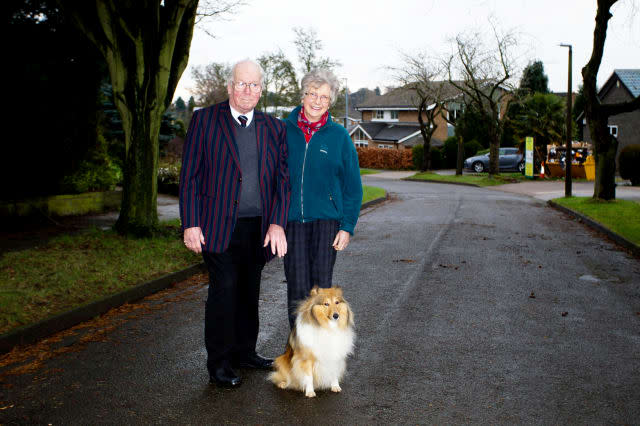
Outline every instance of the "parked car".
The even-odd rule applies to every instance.
[[[522,172],[525,166],[523,154],[517,150],[519,148],[499,148],[499,171],[515,171]],[[489,153],[468,158],[464,161],[464,169],[472,170],[477,173],[481,173],[489,169]]]

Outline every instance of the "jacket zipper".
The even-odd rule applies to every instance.
[[[307,143],[305,139],[305,151],[303,159],[302,173],[301,182],[301,219],[303,224],[305,222],[304,215],[304,199],[303,195],[304,177],[304,173],[306,161],[306,159],[308,147],[311,142],[312,137]],[[299,132],[302,133],[304,140],[304,134],[301,129],[300,130],[296,123],[295,125]],[[318,132],[324,130],[322,127]]]
[[[303,196],[304,178],[304,173],[307,153],[308,147],[310,140],[309,143],[305,143],[305,151],[303,161],[302,173],[301,182],[301,215],[302,223],[304,223],[304,200]]]

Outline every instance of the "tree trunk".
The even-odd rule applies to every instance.
[[[614,200],[616,196],[616,185],[615,181],[616,161],[615,163],[618,145],[618,140],[609,134],[608,127],[600,121],[593,120],[589,123],[593,141],[598,140],[594,145],[595,169],[595,178],[593,199]],[[598,136],[596,140],[596,132]]]
[[[598,198],[606,200],[615,200],[615,159],[617,147],[617,142],[613,142],[608,130],[608,115],[603,109],[598,97],[596,81],[599,68],[602,59],[609,18],[613,17],[609,11],[615,0],[598,0],[598,8],[596,14],[596,25],[594,31],[594,40],[591,58],[582,70],[583,80],[583,89],[585,97],[585,116],[590,129],[595,159],[595,167],[596,173],[593,198]],[[570,161],[571,156],[569,151],[565,157],[566,161]]]
[[[430,141],[432,132],[427,131],[423,116],[422,117],[423,110],[426,115],[426,101],[422,101],[419,107],[418,112],[418,116],[420,127],[421,134],[423,138],[423,154],[421,167],[421,171],[425,171],[429,170],[430,162]]]
[[[489,177],[499,174],[499,151],[500,141],[496,125],[491,117],[490,122],[488,128],[490,145],[489,158]]]
[[[122,200],[120,214],[115,226],[118,233],[140,236],[151,236],[158,225],[157,206],[157,178],[159,147],[158,142],[162,113],[157,111],[147,109],[144,105],[139,105],[135,114],[128,110],[125,114],[129,115],[129,120],[123,120],[127,150],[124,167],[124,180]]]
[[[463,171],[464,155],[464,145],[463,138],[464,137],[460,136],[458,137],[457,150],[456,172],[457,177],[458,176],[463,174],[462,169]]]

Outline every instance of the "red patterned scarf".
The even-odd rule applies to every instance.
[[[304,114],[304,106],[300,111],[297,122],[298,126],[302,131],[305,137],[306,142],[308,143],[315,132],[317,132],[321,127],[327,123],[328,117],[328,111],[326,111],[318,121],[314,123],[308,121],[308,120]]]

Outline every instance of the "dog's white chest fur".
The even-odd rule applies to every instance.
[[[306,324],[298,320],[296,326],[298,342],[311,351],[316,359],[314,378],[315,386],[321,388],[331,386],[331,382],[342,377],[346,368],[346,359],[353,351],[355,334],[351,328],[344,329],[340,329],[335,326],[331,326],[328,328],[322,328],[312,325]],[[329,325],[335,325],[331,321]]]

